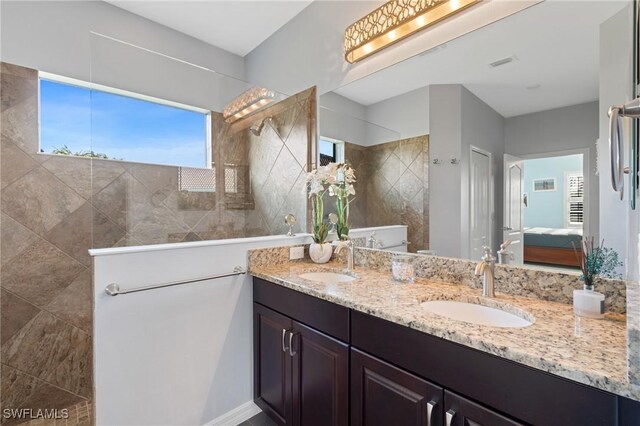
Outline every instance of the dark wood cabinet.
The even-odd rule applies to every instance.
[[[257,303],[254,303],[254,399],[257,405],[275,421],[281,425],[328,426],[347,426],[349,421],[349,346],[344,343]]]
[[[290,318],[275,312],[258,304],[254,304],[254,402],[275,421],[282,425],[293,425],[293,411],[291,377],[292,364],[291,357],[287,351],[283,350],[288,342],[286,334],[292,327],[292,322]]]
[[[348,381],[349,373],[349,352],[348,345],[295,321],[292,330],[294,337],[292,341],[293,354],[292,359],[293,372],[292,376],[293,384],[293,412],[296,425],[313,426],[346,426],[349,422],[349,385]]]
[[[351,424],[355,426],[510,426],[523,424],[552,426],[597,425],[640,425],[640,403],[511,361],[283,287],[254,277],[254,401],[277,423],[284,426],[339,426]]]
[[[352,426],[388,426],[392,425],[413,426],[439,426],[443,424],[443,389],[403,370],[397,368],[385,362],[352,348],[351,353],[351,420]]]
[[[444,391],[444,413],[446,426],[518,426],[523,424],[514,421],[496,412],[449,391]]]

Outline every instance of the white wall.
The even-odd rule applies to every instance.
[[[0,5],[2,9],[1,60],[47,72],[211,110],[220,111],[232,99],[251,86],[243,80],[245,75],[243,58],[133,14],[101,1],[2,1]],[[212,72],[90,33],[93,31],[216,71]]]
[[[472,145],[492,153],[492,172],[494,184],[494,210],[492,239],[495,246],[500,237],[499,230],[502,225],[502,164],[504,150],[503,119],[500,115],[461,85],[430,85],[430,120],[430,160],[439,159],[441,164],[430,164],[429,170],[430,208],[429,226],[430,240],[430,249],[436,250],[441,256],[469,258],[469,184],[470,150]],[[451,164],[451,159],[457,159],[461,162],[455,165]]]
[[[364,146],[370,146],[396,140],[428,134],[429,130],[429,87],[424,87],[371,105],[365,106],[342,96],[334,92],[329,92],[320,96],[319,124],[321,136],[342,140]]]
[[[632,32],[633,13],[631,5],[600,25],[600,60],[599,113],[600,138],[598,144],[599,158],[600,212],[599,239],[605,239],[605,245],[613,248],[622,256],[629,278],[637,280],[640,275],[638,271],[638,239],[637,232],[629,232],[630,229],[637,229],[638,221],[638,212],[629,213],[629,180],[625,174],[625,199],[621,201],[618,194],[613,192],[610,181],[610,160],[608,140],[608,122],[607,111],[610,106],[620,104],[632,98],[633,91],[632,57],[633,59]],[[626,140],[625,153],[628,165],[630,132],[629,120],[625,120],[624,140]]]
[[[542,154],[575,152],[575,150],[588,150],[588,155],[583,157],[583,168],[589,199],[585,217],[584,235],[591,235],[598,239],[599,233],[600,192],[598,178],[595,174],[597,157],[596,141],[599,136],[599,108],[598,101],[576,105],[509,118],[505,119],[505,153],[513,155],[530,157]]]
[[[371,105],[366,106],[366,120],[370,122],[399,132],[402,139],[407,138],[424,135],[429,133],[429,87],[425,87],[403,94],[399,95]]]
[[[279,236],[93,250],[94,268],[94,357],[96,424],[101,425],[190,425],[213,424],[215,419],[227,418],[219,424],[237,424],[228,421],[230,411],[246,408],[241,414],[249,416],[258,412],[251,402],[253,398],[253,348],[252,280],[249,275],[233,277],[115,296],[105,295],[104,288],[111,283],[118,283],[123,289],[189,279],[230,272],[235,265],[247,268],[247,249],[291,245],[311,242],[310,234],[299,234],[295,237]],[[350,234],[355,238],[367,238],[373,229],[386,244],[398,244],[407,238],[406,226],[353,229]]]
[[[504,118],[463,86],[461,90],[462,131],[461,135],[462,141],[461,162],[459,166],[461,170],[461,222],[462,226],[460,248],[461,246],[461,258],[470,258],[470,206],[469,202],[470,180],[470,154],[472,146],[483,150],[491,154],[491,169],[493,185],[494,212],[491,222],[492,229],[491,242],[492,247],[496,250],[502,238],[503,194],[503,168],[504,146]]]
[[[429,121],[430,125],[429,152],[430,161],[438,159],[443,163],[438,165],[429,164],[429,249],[437,251],[438,255],[450,257],[460,257],[461,253],[460,243],[461,239],[461,178],[460,165],[452,165],[448,162],[453,158],[461,159],[462,143],[462,129],[461,125],[462,115],[461,95],[462,85],[436,85],[430,87],[430,98]]]
[[[344,30],[351,24],[376,8],[385,1],[315,1],[246,56],[247,79],[285,93],[295,93],[316,83],[320,94],[324,93],[451,40],[531,6],[541,0],[493,0],[474,7],[448,20],[395,45],[393,49],[386,49],[367,59],[355,64],[345,63],[343,43]]]
[[[94,31],[124,40],[137,45],[194,63],[243,80],[245,76],[243,58],[133,14],[101,1],[2,1],[2,60],[27,67],[89,81],[90,51],[89,31]]]
[[[321,136],[365,146],[367,145],[367,135],[366,108],[360,104],[333,92],[329,92],[319,96],[319,132]]]
[[[102,425],[134,425],[149,424],[194,425],[205,424],[252,400],[252,283],[250,275],[234,277],[116,296],[105,295],[104,288],[111,283],[119,283],[123,289],[201,277],[230,272],[237,265],[247,268],[247,249],[307,242],[310,236],[304,234],[295,238],[274,237],[175,244],[94,251],[94,358],[96,423]]]

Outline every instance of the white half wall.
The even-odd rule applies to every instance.
[[[238,423],[253,413],[253,339],[252,278],[247,275],[212,280],[115,296],[104,294],[106,285],[117,283],[124,289],[203,277],[231,272],[235,265],[247,268],[247,253],[249,249],[311,243],[310,234],[299,234],[294,237],[279,236],[92,250],[94,265],[94,362],[96,425],[180,425],[229,424],[231,418]],[[407,238],[406,225],[351,230],[352,238],[367,238],[372,230],[387,244],[399,244]]]
[[[252,278],[245,275],[116,296],[105,295],[104,288],[111,283],[117,283],[124,289],[209,276],[231,272],[235,265],[247,268],[247,249],[296,244],[310,241],[307,233],[291,238],[284,236],[174,244],[92,251],[94,258],[94,360],[96,425],[203,425],[253,400],[252,345]]]

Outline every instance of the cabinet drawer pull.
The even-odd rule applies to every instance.
[[[282,346],[282,350],[283,352],[287,352],[287,348],[285,342],[285,338],[287,331],[288,330],[284,329],[282,331],[282,338],[281,342]]]
[[[427,426],[432,426],[432,418],[433,410],[435,406],[437,403],[437,401],[433,400],[431,400],[431,401],[427,403]]]
[[[446,420],[445,425],[447,426],[451,426],[452,424],[453,419],[456,413],[452,410],[451,409],[446,412]]]
[[[290,332],[289,337],[289,346],[288,350],[291,357],[295,356],[297,352],[293,351],[293,343],[292,341],[294,334],[293,332]]]

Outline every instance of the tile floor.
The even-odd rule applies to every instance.
[[[85,401],[68,408],[68,419],[58,419],[54,420],[50,419],[43,419],[31,420],[26,422],[20,423],[20,426],[91,426],[93,422],[92,403],[89,401]],[[264,423],[264,425],[268,425],[268,423]]]

